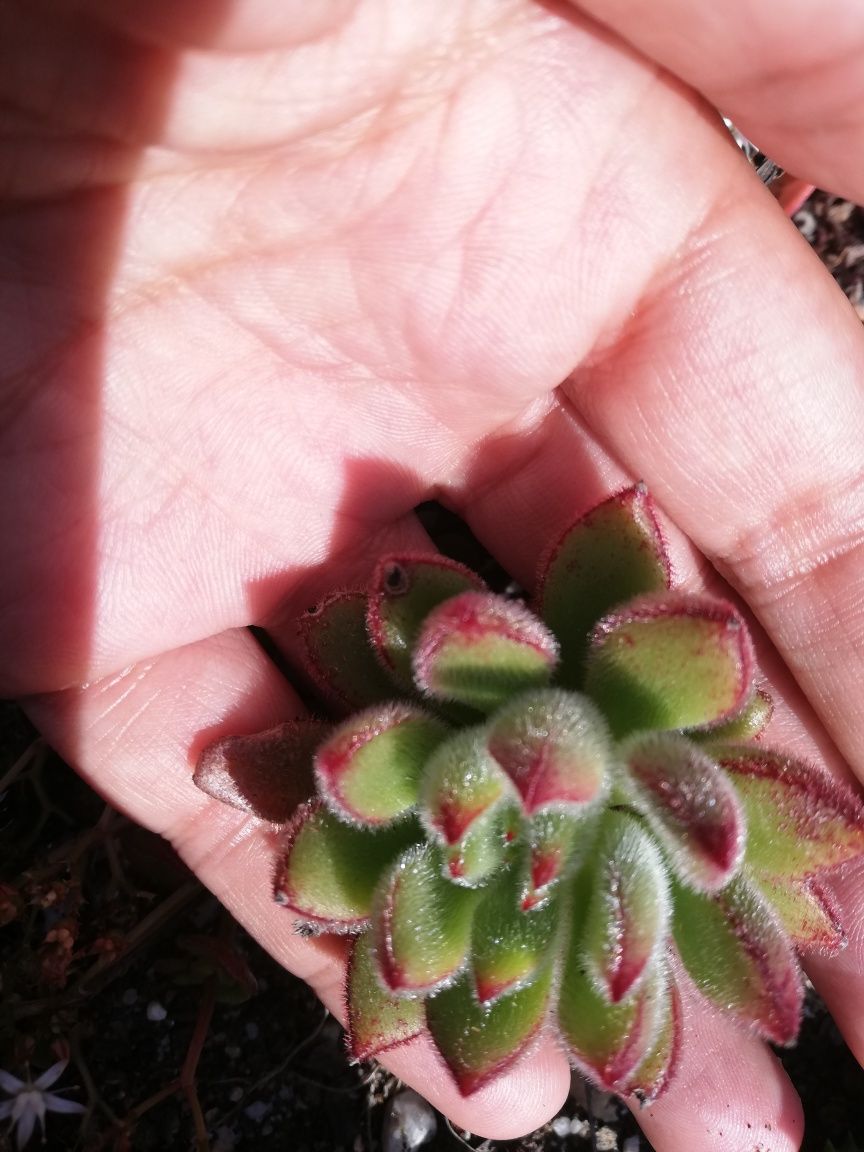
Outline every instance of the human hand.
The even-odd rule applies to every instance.
[[[765,0],[762,27],[745,38],[743,6],[708,15],[680,3],[601,5],[611,31],[576,10],[515,0],[451,0],[426,7],[371,0],[273,6],[261,0],[176,4],[158,0],[81,0],[73,6],[17,1],[0,11],[5,146],[1,155],[4,347],[0,461],[6,553],[0,596],[5,695],[20,694],[47,737],[113,803],[163,835],[263,944],[339,1009],[342,957],[323,943],[299,940],[270,898],[271,845],[267,829],[209,801],[191,786],[191,765],[203,744],[221,733],[258,730],[298,712],[298,701],[243,627],[256,622],[291,655],[293,617],[330,587],[362,578],[381,551],[425,541],[410,509],[434,493],[453,505],[514,576],[530,582],[537,548],[563,525],[631,477],[643,477],[670,516],[744,596],[808,698],[769,656],[782,743],[864,771],[864,720],[858,696],[864,597],[856,560],[864,514],[861,468],[864,340],[852,312],[732,146],[711,110],[662,66],[702,87],[782,164],[864,200],[864,174],[854,166],[863,124],[836,111],[837,75],[853,80],[857,13],[835,11],[823,30],[815,3],[775,18]],[[789,1082],[761,1045],[729,1024],[708,1018],[667,1097],[638,1117],[659,1150],[798,1147],[801,1117]],[[528,1130],[556,1111],[570,1081],[564,1057],[549,1047],[467,1101],[457,1096],[431,1050],[415,1042],[387,1062],[462,1125],[498,1137]],[[841,958],[808,964],[852,1047],[864,1057],[864,942],[854,936]],[[682,538],[674,541],[678,572],[696,583],[705,577]],[[851,874],[840,893],[853,925],[863,897]],[[803,124],[789,102],[798,91],[812,116]]]

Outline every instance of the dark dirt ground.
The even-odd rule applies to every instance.
[[[161,842],[116,815],[47,748],[43,748],[15,706],[0,706],[0,1067],[22,1076],[27,1061],[40,1071],[68,1051],[71,1065],[57,1086],[79,1085],[74,1097],[90,1107],[86,1117],[48,1115],[47,1148],[59,1150],[154,1150],[380,1152],[399,1085],[376,1067],[347,1065],[339,1028],[301,983],[280,968],[228,918]],[[804,1152],[853,1152],[864,1145],[864,1074],[847,1052],[832,1023],[814,997],[797,1048],[781,1055],[804,1101],[807,1124]],[[536,1151],[651,1152],[630,1114],[576,1082],[563,1112],[551,1124],[519,1142],[488,1142],[452,1131],[440,1115],[429,1150]],[[864,321],[864,211],[817,192],[796,216],[796,223],[821,254]],[[1,1129],[0,1152],[13,1147]]]

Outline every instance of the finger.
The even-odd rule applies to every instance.
[[[856,0],[840,0],[827,11],[821,0],[801,0],[793,5],[777,5],[771,0],[736,0],[719,6],[692,0],[583,0],[580,6],[706,96],[777,162],[805,179],[859,201],[864,199],[864,170],[860,162],[864,138],[864,72],[860,64],[864,41],[864,14]]]

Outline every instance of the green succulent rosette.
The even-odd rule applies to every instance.
[[[284,825],[273,890],[301,931],[353,936],[346,989],[350,1051],[364,1059],[428,1031],[464,1094],[501,1073],[543,1033],[557,1036],[574,1065],[604,1090],[654,1100],[672,1080],[684,1035],[678,983],[683,969],[707,999],[767,1040],[788,1045],[797,1034],[803,1001],[798,949],[839,950],[846,940],[830,890],[830,872],[864,851],[864,811],[858,797],[813,765],[765,748],[758,739],[771,714],[770,698],[757,685],[753,646],[742,615],[727,601],[672,589],[668,556],[653,504],[643,486],[634,486],[591,510],[562,535],[543,560],[532,605],[491,593],[474,573],[441,556],[407,554],[381,560],[366,591],[334,595],[300,623],[310,674],[334,707],[358,710],[335,725],[296,720],[269,733],[221,740],[204,751],[194,777],[201,788],[227,802]]]

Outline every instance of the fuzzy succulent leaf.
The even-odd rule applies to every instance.
[[[592,633],[584,690],[599,704],[615,734],[622,736],[634,731],[658,729],[665,730],[715,725],[729,719],[745,706],[752,694],[753,646],[743,621],[734,608],[723,600],[677,593],[661,595],[648,595],[631,601],[599,622]]]
[[[199,789],[217,800],[267,821],[284,824],[313,791],[314,781],[312,766],[315,749],[330,731],[330,725],[320,720],[305,718],[290,721],[258,734],[222,737],[205,747],[196,764],[193,781]]]
[[[744,847],[746,827],[737,792],[718,764],[703,750],[677,732],[641,734],[631,738],[621,749],[626,768],[624,786],[637,809],[642,813],[666,850],[679,877],[698,890],[711,891],[721,888],[732,878],[740,863]]]
[[[317,750],[314,763],[319,793],[336,814],[349,821],[369,825],[385,824],[404,815],[417,804],[420,778],[425,764],[434,749],[446,738],[448,731],[444,724],[409,703],[396,702],[375,706],[353,716],[335,729]]]
[[[407,820],[378,830],[362,829],[343,823],[318,800],[300,807],[283,834],[274,883],[274,896],[277,902],[293,909],[304,922],[323,931],[353,931],[365,927],[373,908],[373,899],[381,874],[407,847],[421,839],[422,832],[416,820]]]
[[[644,593],[669,588],[670,571],[668,554],[654,511],[653,504],[644,486],[636,485],[610,498],[590,511],[567,530],[542,562],[538,578],[537,600],[539,613],[557,637],[561,646],[561,665],[557,680],[566,687],[579,688],[583,680],[588,636],[596,622],[618,604]]]
[[[797,947],[827,955],[834,955],[846,947],[847,939],[835,898],[828,887],[814,878],[799,880],[755,877],[756,885],[767,899],[782,925]]]
[[[462,839],[472,823],[513,794],[512,784],[486,747],[484,729],[480,727],[459,730],[441,743],[430,757],[425,767],[419,795],[422,818],[435,837],[445,844],[452,845]]]
[[[745,743],[757,739],[764,731],[773,716],[774,709],[773,700],[765,689],[759,688],[754,690],[749,700],[741,711],[729,720],[706,730],[695,730],[688,733],[691,739],[709,747],[716,744]]]
[[[731,778],[741,798],[748,826],[745,860],[754,871],[778,877],[801,878],[832,868],[861,855],[864,835],[864,804],[848,787],[833,779],[825,772],[797,759],[757,747],[727,747],[713,750],[715,757]]]
[[[664,1002],[670,995],[665,963],[657,963],[633,996],[613,1004],[599,991],[585,961],[578,921],[575,915],[574,929],[565,952],[557,1015],[560,1033],[572,1062],[590,1079],[607,1092],[624,1092],[630,1089],[637,1072],[653,1052],[660,1032],[668,1014],[668,1008]]]
[[[336,592],[299,618],[298,629],[305,653],[305,667],[316,687],[333,707],[344,711],[361,708],[387,700],[393,696],[393,683],[373,654],[366,627],[367,596],[363,591]]]
[[[459,840],[443,848],[445,875],[455,883],[469,887],[481,886],[506,863],[512,858],[514,848],[523,833],[524,817],[517,803],[506,798],[502,803],[485,812],[473,821]]]
[[[531,818],[528,829],[529,861],[521,905],[526,911],[543,903],[561,880],[582,860],[596,833],[596,821],[575,815],[569,811],[546,809],[537,813]]]
[[[490,1004],[529,981],[542,965],[556,936],[559,918],[559,907],[554,899],[548,900],[540,907],[530,911],[523,910],[521,903],[522,882],[517,868],[511,866],[486,888],[476,909],[472,926],[471,960],[476,996],[481,1004]]]
[[[431,1035],[463,1094],[467,1095],[476,1091],[510,1066],[531,1044],[545,1022],[552,983],[552,967],[548,963],[540,969],[532,980],[508,995],[502,996],[490,1005],[481,1005],[475,997],[470,973],[463,973],[452,986],[440,991],[427,1001],[427,1022]]]
[[[519,602],[489,593],[465,592],[442,603],[429,614],[423,624],[413,655],[414,680],[420,689],[433,698],[460,703],[490,713],[518,693],[547,685],[557,661],[557,643],[544,624]]]
[[[386,986],[398,993],[430,992],[448,983],[463,966],[469,950],[472,916],[478,893],[448,882],[444,877],[440,851],[428,843],[410,848],[395,863],[383,879],[376,893],[371,932],[380,974]]]
[[[558,689],[548,688],[514,697],[496,713],[489,726],[487,744],[490,752],[513,782],[528,814],[549,806],[582,811],[598,803],[607,792],[612,758],[612,747],[607,725],[598,709],[587,697]]]
[[[622,1094],[636,1096],[643,1105],[652,1103],[661,1097],[675,1076],[683,1042],[683,1014],[680,994],[674,981],[670,980],[665,994],[655,999],[653,1007],[657,1014],[656,1035],[647,1053],[630,1076]]]
[[[366,1060],[412,1039],[423,1031],[425,1024],[425,1007],[422,999],[398,997],[386,991],[381,983],[369,933],[364,933],[357,937],[351,949],[346,980],[349,1046],[350,1053],[356,1060]]]
[[[466,567],[442,555],[406,553],[386,556],[378,564],[371,580],[367,606],[366,623],[373,648],[382,665],[403,690],[411,691],[414,687],[412,655],[422,624],[431,611],[442,602],[464,591],[484,591],[486,586],[479,576]]]
[[[801,974],[791,943],[765,900],[753,885],[739,875],[722,892],[709,896],[680,885],[675,885],[673,927],[675,941],[683,963],[700,991],[723,1009],[756,1028],[762,1036],[779,1044],[788,1044],[795,1040],[799,1026],[803,995]]]
[[[610,811],[603,818],[593,861],[587,870],[591,883],[583,930],[583,943],[589,971],[602,995],[614,1005],[633,996],[662,948],[668,931],[670,914],[669,882],[664,862],[653,838],[638,819],[624,812]]]

